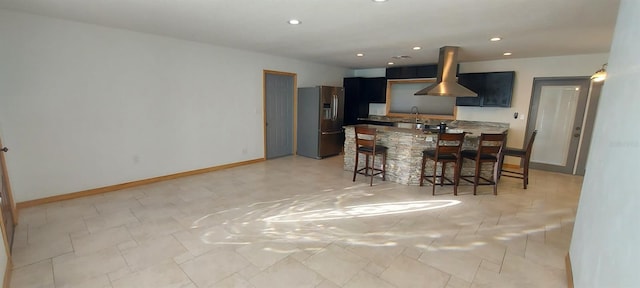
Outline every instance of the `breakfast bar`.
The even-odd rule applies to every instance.
[[[377,129],[378,137],[378,143],[388,147],[386,163],[386,180],[407,185],[419,185],[423,150],[434,149],[438,138],[437,132],[427,130],[367,124],[345,126],[344,161],[344,170],[353,171],[356,151],[355,136],[355,126],[364,126]],[[466,132],[462,150],[477,149],[479,135],[483,133],[504,133],[508,131],[508,124],[492,122],[466,121],[447,121],[448,133],[455,133]],[[474,174],[475,166],[471,161],[464,161],[462,168],[462,175]],[[490,165],[482,165],[481,174],[490,177],[492,170]],[[426,167],[427,171],[433,171],[433,162],[429,161]],[[451,168],[447,167],[447,176],[452,174]],[[365,157],[361,157],[360,162],[362,166]]]

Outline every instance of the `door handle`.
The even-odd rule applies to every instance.
[[[335,95],[334,93],[333,98],[333,117],[332,117],[334,121],[337,119],[338,119],[338,95]]]
[[[9,149],[6,147],[2,147],[4,148],[0,149],[1,150],[4,152],[8,152]]]

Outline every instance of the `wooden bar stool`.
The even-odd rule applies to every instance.
[[[438,134],[438,138],[435,150],[424,150],[423,152],[420,179],[420,186],[423,186],[423,181],[426,180],[432,184],[432,195],[435,195],[435,187],[437,183],[437,171],[438,163],[441,163],[440,184],[442,187],[447,180],[447,185],[454,185],[454,195],[457,195],[457,188],[459,181],[459,168],[461,163],[461,159],[460,155],[463,142],[466,133],[462,133],[444,133]],[[425,168],[427,160],[432,160],[434,162],[432,175],[425,175]],[[445,176],[446,168],[446,163],[453,163],[453,179],[450,179]]]
[[[356,126],[355,131],[356,151],[353,178],[354,183],[357,175],[355,174],[360,174],[371,177],[370,181],[370,185],[372,187],[373,177],[382,174],[382,180],[386,182],[386,158],[388,147],[376,144],[377,138],[377,130],[374,128]],[[365,167],[358,169],[359,154],[364,154],[366,158],[365,163]],[[375,158],[379,153],[382,157],[382,163],[381,168],[375,168]],[[371,166],[369,161],[371,155]]]
[[[505,138],[505,134],[488,134],[482,133],[479,139],[478,150],[465,150],[461,152],[463,158],[469,159],[475,161],[475,171],[474,175],[464,175],[460,177],[464,180],[473,183],[473,194],[476,195],[477,187],[479,185],[493,185],[493,191],[494,195],[497,195],[497,184],[499,177],[498,173],[499,169],[499,163],[501,159],[501,154],[504,144]],[[492,163],[492,170],[493,170],[491,179],[482,176],[481,173],[482,163]],[[480,180],[484,180],[481,184]],[[470,177],[474,180],[469,180]]]
[[[523,169],[520,171],[507,170],[502,167],[500,175],[502,176],[514,178],[523,179],[523,183],[524,189],[527,189],[528,181],[529,164],[533,145],[535,138],[537,134],[537,130],[534,130],[529,139],[526,149],[513,148],[507,147],[504,149],[503,156],[508,156],[517,157],[521,158],[521,162],[520,166]]]

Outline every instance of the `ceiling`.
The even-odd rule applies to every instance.
[[[620,0],[390,0],[380,3],[369,0],[97,0],[0,0],[0,8],[161,35],[246,50],[357,69],[389,66],[387,62],[394,61],[396,66],[436,63],[440,46],[460,46],[460,62],[504,59],[503,52],[513,52],[512,58],[538,57],[596,53],[605,53],[609,50]],[[303,22],[299,25],[291,25],[286,22],[293,17]],[[489,37],[502,36],[502,41],[490,42]],[[393,59],[392,56],[411,56],[407,59]],[[421,46],[421,50],[412,50],[413,46]],[[364,53],[364,57],[356,57],[356,53]]]

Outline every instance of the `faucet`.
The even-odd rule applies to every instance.
[[[414,114],[415,112],[415,123],[418,123],[419,121],[419,111],[417,106],[412,106],[411,108],[411,112],[409,113]]]

